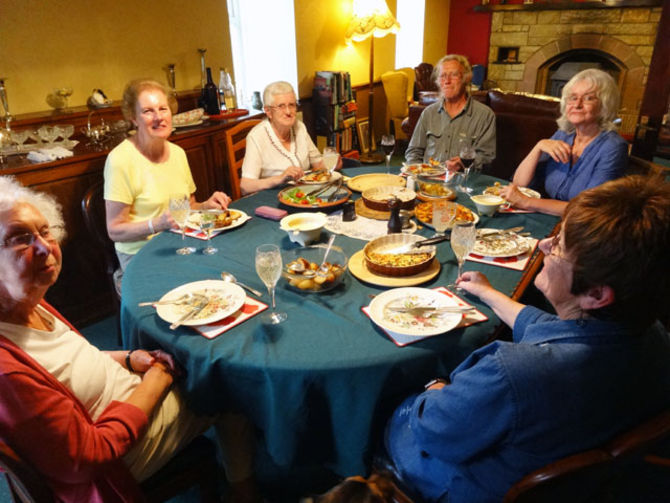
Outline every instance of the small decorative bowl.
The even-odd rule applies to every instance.
[[[174,127],[182,126],[195,123],[201,120],[204,114],[204,108],[197,108],[189,111],[184,112],[177,114],[172,117],[172,123]]]
[[[429,177],[418,176],[416,180],[417,191],[419,199],[426,201],[428,200],[445,199],[452,200],[456,198],[456,193],[452,186],[450,181],[446,181],[442,179],[428,178]]]
[[[280,228],[287,232],[290,240],[303,246],[307,246],[319,238],[322,230],[326,223],[327,215],[321,212],[312,213],[303,212],[291,214],[285,217],[280,220]]]
[[[343,281],[347,268],[348,258],[340,247],[333,245],[327,257],[328,272],[320,276],[315,272],[321,264],[327,247],[326,243],[282,251],[283,268],[282,276],[287,282],[287,286],[292,289],[303,292],[323,292],[333,289]]]
[[[380,264],[372,259],[372,254],[384,254],[385,250],[389,250],[414,243],[426,239],[423,236],[411,234],[389,234],[372,240],[365,246],[364,251],[366,265],[370,271],[375,273],[393,277],[410,276],[418,273],[428,268],[436,255],[436,246],[430,245],[421,247],[420,251],[428,254],[428,257],[419,262],[408,265],[392,265]]]
[[[475,204],[479,213],[483,215],[490,216],[494,215],[497,210],[505,203],[505,199],[497,195],[487,194],[480,195],[471,196],[471,199]]]

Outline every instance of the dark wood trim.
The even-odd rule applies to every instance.
[[[619,8],[650,7],[660,6],[663,0],[611,0],[606,2],[591,1],[581,2],[568,1],[547,3],[545,2],[537,2],[530,4],[480,5],[474,6],[473,11],[486,13],[502,11],[533,11],[556,10],[579,10],[596,9]]]

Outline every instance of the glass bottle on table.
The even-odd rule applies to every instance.
[[[182,239],[182,247],[176,250],[176,254],[185,255],[196,252],[194,247],[183,246],[185,241],[185,230],[191,208],[190,207],[190,197],[186,194],[171,194],[169,201],[169,210],[173,219],[178,225],[181,231]]]
[[[395,144],[395,140],[394,136],[389,134],[390,135],[383,135],[381,139],[381,146],[383,151],[385,155],[386,165],[386,172],[390,174],[390,160],[394,150]]]
[[[463,268],[466,258],[473,249],[476,239],[476,227],[474,222],[462,222],[456,221],[452,229],[450,240],[452,249],[457,259],[458,265],[458,271],[456,279],[461,276]],[[456,280],[446,288],[454,290],[459,293],[463,290],[456,285]]]
[[[217,87],[212,80],[211,68],[207,66],[207,82],[204,88],[204,97],[205,113],[209,115],[217,115],[221,113],[219,96],[219,92]]]
[[[261,319],[266,323],[275,324],[279,324],[287,319],[287,314],[284,312],[277,312],[275,301],[275,287],[281,275],[282,267],[283,267],[281,253],[277,245],[271,244],[265,244],[257,247],[255,254],[255,265],[256,271],[259,277],[267,287],[271,300],[271,312],[263,314]]]

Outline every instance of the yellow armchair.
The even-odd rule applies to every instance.
[[[413,74],[413,69],[400,69],[386,72],[381,77],[382,82],[387,101],[387,123],[392,122],[396,139],[405,139],[407,138],[401,127],[401,123],[409,115],[409,102],[411,101],[413,90],[413,79],[410,87],[410,79],[408,70]]]

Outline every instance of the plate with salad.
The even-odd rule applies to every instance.
[[[348,200],[351,195],[351,191],[345,187],[336,184],[328,187],[319,194],[319,186],[301,184],[293,187],[286,188],[280,191],[278,195],[278,199],[281,204],[288,206],[300,208],[326,208],[338,206]]]

